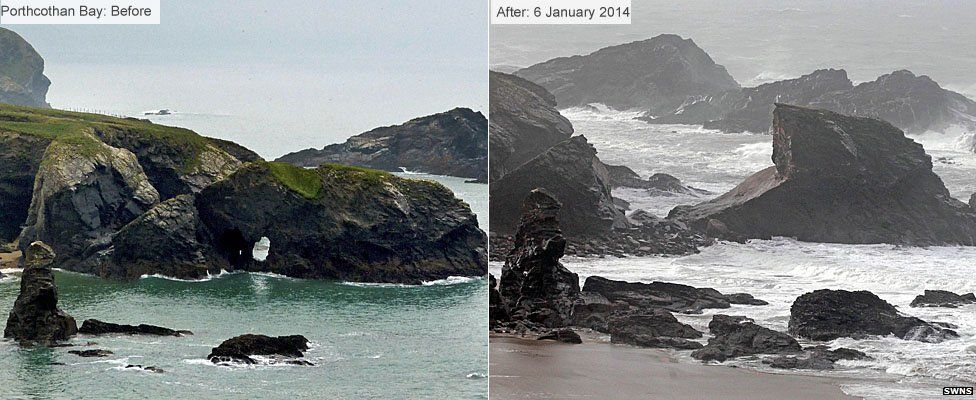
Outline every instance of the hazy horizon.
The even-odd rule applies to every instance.
[[[319,148],[376,127],[402,123],[410,119],[462,107],[487,112],[487,18],[482,5],[433,0],[404,4],[394,1],[371,2],[329,1],[313,6],[294,1],[277,2],[273,7],[250,2],[221,0],[216,2],[162,3],[160,25],[3,25],[26,38],[45,59],[45,74],[53,81],[47,99],[54,107],[83,108],[128,114],[164,107],[188,114],[170,118],[153,118],[159,123],[189,126],[202,134],[235,140],[269,158],[310,147]]]

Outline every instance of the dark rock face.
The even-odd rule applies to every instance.
[[[816,340],[827,341],[842,337],[862,338],[870,336],[883,336],[891,334],[903,339],[930,342],[937,342],[959,336],[953,331],[924,321],[918,318],[902,315],[895,307],[868,291],[853,292],[841,290],[828,290],[824,289],[804,294],[796,299],[791,308],[789,331],[792,335]]]
[[[689,313],[700,313],[702,309],[711,308],[730,308],[730,303],[727,297],[716,290],[708,288],[701,289],[685,285],[661,282],[643,283],[618,281],[596,276],[589,276],[584,283],[583,292],[598,293],[613,303],[619,301],[639,309],[664,309],[672,312]]]
[[[701,348],[702,344],[685,339],[702,338],[702,333],[687,325],[680,322],[668,311],[658,309],[650,313],[615,316],[610,318],[608,325],[612,343],[629,344],[643,347],[662,348],[695,349]]]
[[[213,348],[207,358],[214,363],[233,362],[253,364],[257,362],[249,356],[258,355],[275,355],[296,358],[304,356],[304,351],[308,350],[308,341],[303,335],[293,335],[273,337],[256,334],[246,334],[223,341],[218,347]]]
[[[255,152],[241,145],[231,141],[217,138],[207,137],[207,141],[212,145],[230,155],[243,163],[251,162],[264,161],[262,157]]]
[[[492,183],[489,194],[491,206],[489,217],[492,232],[511,233],[515,228],[519,218],[522,198],[533,189],[542,188],[562,203],[559,220],[567,236],[576,237],[601,236],[616,227],[620,228],[629,226],[622,211],[615,206],[611,194],[610,180],[606,169],[596,156],[596,150],[581,136],[576,136],[559,144]]]
[[[403,168],[413,171],[480,179],[488,179],[488,121],[481,113],[465,108],[457,108],[446,112],[413,119],[401,125],[377,128],[350,138],[345,143],[329,145],[320,150],[310,149],[285,155],[276,160],[303,167],[315,167],[326,162],[398,172]]]
[[[35,177],[46,147],[50,144],[50,140],[42,138],[10,132],[0,132],[0,244],[13,242],[20,233],[21,227],[26,221],[32,197]]]
[[[612,188],[625,187],[630,188],[647,189],[649,195],[662,195],[685,194],[697,196],[710,193],[704,190],[694,188],[683,185],[679,179],[673,176],[662,173],[657,173],[646,179],[641,178],[638,174],[628,167],[622,166],[609,165],[605,164]]]
[[[517,71],[516,75],[541,85],[553,93],[562,107],[583,106],[592,103],[601,103],[616,109],[644,108],[654,115],[670,112],[692,97],[711,95],[739,87],[723,66],[717,64],[690,39],[684,39],[676,35],[666,34],[646,40],[604,48],[585,56],[562,57],[551,60]]]
[[[703,349],[693,352],[692,357],[705,361],[713,360],[722,362],[730,358],[758,354],[780,354],[799,353],[802,349],[798,342],[790,336],[758,325],[748,318],[739,316],[715,315],[709,325],[709,330],[714,336]]]
[[[868,118],[846,116],[828,111],[779,104],[774,111],[773,136],[773,160],[776,165],[756,173],[731,191],[713,200],[693,206],[680,206],[671,211],[670,217],[687,222],[695,228],[703,231],[712,219],[720,222],[732,232],[745,238],[794,237],[803,241],[845,243],[887,243],[911,245],[976,244],[976,214],[966,204],[951,198],[941,179],[933,173],[931,160],[920,145],[886,122]]]
[[[576,332],[568,328],[563,328],[561,329],[556,329],[537,337],[537,340],[551,340],[573,344],[578,344],[582,343],[582,340]]]
[[[57,287],[50,266],[55,258],[55,252],[43,242],[33,242],[25,251],[25,267],[21,281],[20,293],[9,315],[3,336],[24,343],[35,343],[48,346],[67,339],[78,331],[75,319],[57,307],[58,300]]]
[[[50,108],[46,100],[46,95],[51,82],[43,73],[44,67],[44,61],[32,46],[18,34],[7,29],[0,28],[0,103],[43,108]]]
[[[132,152],[106,145],[89,136],[90,143],[81,146],[71,143],[53,142],[47,147],[34,183],[33,198],[20,239],[21,250],[25,250],[29,243],[39,240],[50,244],[57,254],[55,265],[62,268],[71,269],[87,254],[99,250],[107,245],[115,232],[157,203],[159,199],[158,193],[148,180]]]
[[[192,334],[188,331],[179,331],[158,326],[144,324],[132,325],[118,324],[100,321],[95,319],[88,319],[83,322],[81,328],[77,331],[80,333],[93,335],[118,334],[146,335],[167,336],[182,336],[186,334]]]
[[[489,72],[490,92],[490,113],[489,146],[491,154],[490,178],[495,181],[559,143],[570,138],[573,132],[572,124],[556,110],[555,97],[543,88],[516,76],[497,72]]]
[[[923,295],[918,295],[910,304],[911,307],[943,307],[954,308],[963,305],[976,303],[976,295],[971,293],[960,295],[948,291],[938,290],[925,290]]]
[[[498,289],[497,281],[493,275],[489,274],[489,328],[492,329],[496,327],[500,324],[506,322],[510,319],[507,307],[502,298]]]
[[[115,354],[111,351],[102,349],[92,349],[88,350],[74,350],[68,351],[69,354],[73,354],[82,357],[106,357]]]
[[[558,261],[563,255],[566,243],[559,226],[560,203],[543,190],[532,190],[525,199],[522,209],[522,217],[515,238],[515,247],[506,259],[500,279],[500,294],[507,304],[513,320],[525,320],[545,327],[556,328],[571,325],[573,307],[579,300],[579,277],[567,269]]]
[[[455,197],[451,191],[434,182],[399,178],[385,172],[325,164],[312,171],[280,163],[251,163],[231,176],[204,189],[197,197],[195,203],[204,230],[200,240],[212,249],[211,265],[228,270],[266,271],[299,278],[375,282],[418,283],[455,276],[483,276],[487,267],[486,236],[478,227],[476,217],[465,203]],[[253,247],[264,236],[271,242],[267,260],[253,260]]]
[[[217,273],[220,268],[207,262],[208,247],[198,241],[198,232],[202,229],[193,195],[180,195],[156,205],[120,229],[113,237],[109,248],[95,254],[85,261],[85,269],[94,274],[104,277],[123,280],[131,280],[147,274],[158,274],[185,279],[199,279],[207,276],[208,272]],[[152,242],[151,246],[144,245]]]

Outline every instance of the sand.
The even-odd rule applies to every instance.
[[[518,338],[493,336],[490,340],[490,399],[659,399],[664,400],[693,399],[804,400],[857,399],[843,393],[837,385],[838,381],[828,378],[764,373],[744,369],[689,363],[679,363],[664,351],[601,343],[567,344],[550,341],[538,341]]]
[[[17,263],[21,255],[21,251],[16,251],[12,252],[0,252],[0,269],[14,268],[18,267]]]

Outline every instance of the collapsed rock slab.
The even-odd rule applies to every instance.
[[[929,342],[939,342],[959,336],[954,331],[917,318],[901,314],[894,306],[868,291],[854,291],[821,289],[799,296],[790,308],[789,332],[793,335],[814,340],[827,341],[842,337],[849,337],[857,339],[873,336],[893,335],[902,339]]]
[[[689,326],[678,321],[671,313],[664,310],[659,309],[647,314],[636,314],[615,316],[610,318],[608,325],[612,343],[626,344],[644,347],[661,348],[698,349],[702,347],[701,343],[688,340],[702,337],[702,333]]]
[[[3,336],[24,343],[34,343],[47,346],[53,345],[57,342],[66,340],[77,332],[77,326],[74,318],[58,308],[58,294],[53,272],[50,267],[55,258],[55,252],[43,242],[33,242],[25,249],[25,267],[21,278],[20,293],[9,315]]]
[[[664,282],[656,282],[648,283],[617,281],[597,276],[589,276],[584,283],[583,292],[599,293],[611,302],[623,302],[635,308],[650,310],[660,308],[673,312],[686,313],[701,313],[701,310],[711,308],[730,308],[729,298],[713,288],[696,288],[691,286]]]
[[[257,362],[249,356],[264,355],[268,356],[275,355],[294,358],[304,357],[304,351],[308,350],[308,339],[301,335],[293,335],[273,337],[259,334],[245,334],[224,341],[217,347],[213,348],[211,352],[207,357],[212,363],[231,362],[250,364]]]
[[[828,111],[778,104],[773,113],[773,166],[752,175],[728,193],[698,205],[675,207],[668,216],[682,221],[699,230],[705,230],[710,220],[717,220],[733,232],[746,238],[767,239],[774,236],[792,237],[803,241],[842,243],[887,243],[907,245],[976,245],[976,214],[966,204],[952,198],[941,180],[932,170],[931,160],[921,145],[906,137],[902,131],[886,122],[870,118],[848,116]]]

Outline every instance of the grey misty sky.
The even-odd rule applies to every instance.
[[[88,108],[128,113],[157,108],[172,108],[180,111],[246,117],[248,121],[218,122],[210,129],[208,123],[190,127],[206,134],[238,140],[267,157],[276,157],[286,152],[333,143],[375,127],[397,123],[460,106],[482,111],[487,109],[488,25],[484,4],[474,1],[421,0],[319,1],[161,1],[161,25],[31,25],[5,25],[25,37],[45,59],[47,74],[53,81],[48,100],[55,106]],[[228,125],[241,127],[230,132],[220,132]]]

